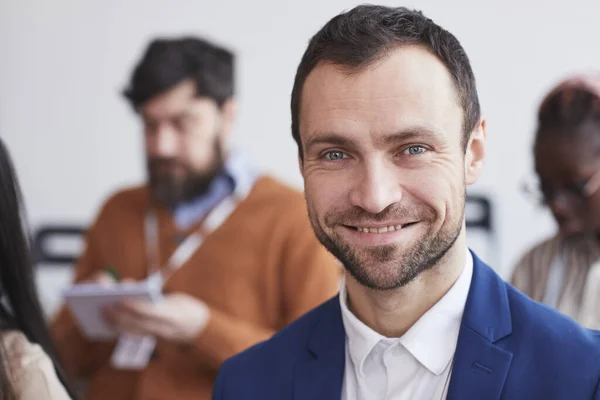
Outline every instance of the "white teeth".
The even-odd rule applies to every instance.
[[[375,228],[357,227],[356,229],[361,232],[368,233],[384,233],[397,231],[402,229],[402,225],[398,225],[394,226],[391,226],[379,228]]]

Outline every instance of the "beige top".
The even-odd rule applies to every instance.
[[[40,400],[44,399],[57,400],[71,400],[65,389],[58,378],[51,360],[38,344],[32,344],[21,332],[13,331],[3,333],[2,340],[9,366],[8,370],[9,378],[13,384],[17,399],[22,400]]]
[[[575,320],[587,328],[600,329],[600,313],[597,306],[600,300],[600,245],[596,237],[578,237],[566,238],[555,236],[538,244],[524,254],[514,269],[511,279],[513,285],[536,301],[543,302]],[[558,282],[553,282],[555,277]],[[552,272],[558,272],[557,276]],[[551,297],[552,301],[548,302]]]

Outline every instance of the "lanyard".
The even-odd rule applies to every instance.
[[[253,186],[254,180],[245,185],[237,184],[233,193],[225,198],[209,211],[199,229],[193,232],[185,238],[170,256],[165,265],[160,266],[159,249],[159,233],[158,220],[155,211],[151,209],[146,213],[145,220],[145,231],[146,249],[149,266],[149,274],[148,279],[151,283],[156,284],[162,287],[168,278],[185,264],[199,249],[207,236],[216,230],[224,223],[237,207],[248,195]]]

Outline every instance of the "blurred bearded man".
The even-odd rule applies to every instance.
[[[116,342],[96,341],[83,333],[67,309],[61,310],[53,325],[53,333],[61,356],[71,374],[89,382],[85,399],[209,399],[218,368],[225,359],[271,335],[336,292],[340,276],[338,263],[317,240],[310,224],[302,194],[254,170],[238,152],[231,151],[227,144],[235,117],[233,53],[198,38],[154,39],[134,70],[131,81],[124,94],[143,123],[148,175],[147,185],[118,192],[105,203],[87,237],[86,250],[77,264],[75,281],[107,282],[150,279],[163,285],[163,298],[156,303],[130,302],[105,310],[106,321],[120,334],[134,334],[157,339],[154,350],[147,363],[112,357]]]

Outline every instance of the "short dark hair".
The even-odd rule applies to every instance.
[[[170,39],[166,38],[159,38],[152,41],[134,70],[129,84],[123,93],[135,109],[150,99],[164,92],[187,79],[192,79],[196,84],[197,96],[211,98],[220,106],[234,94],[234,56],[231,51],[201,39],[192,37]]]
[[[321,62],[328,62],[345,67],[350,70],[360,70],[385,57],[391,51],[403,45],[419,45],[431,52],[442,61],[451,74],[457,91],[459,102],[464,111],[463,124],[463,148],[467,144],[471,133],[480,119],[480,108],[475,79],[467,54],[456,37],[436,24],[420,12],[402,7],[391,7],[372,5],[360,5],[333,18],[312,37],[298,67],[291,97],[292,135],[298,146],[301,158],[303,154],[299,131],[299,116],[302,91],[304,83],[311,71]]]

